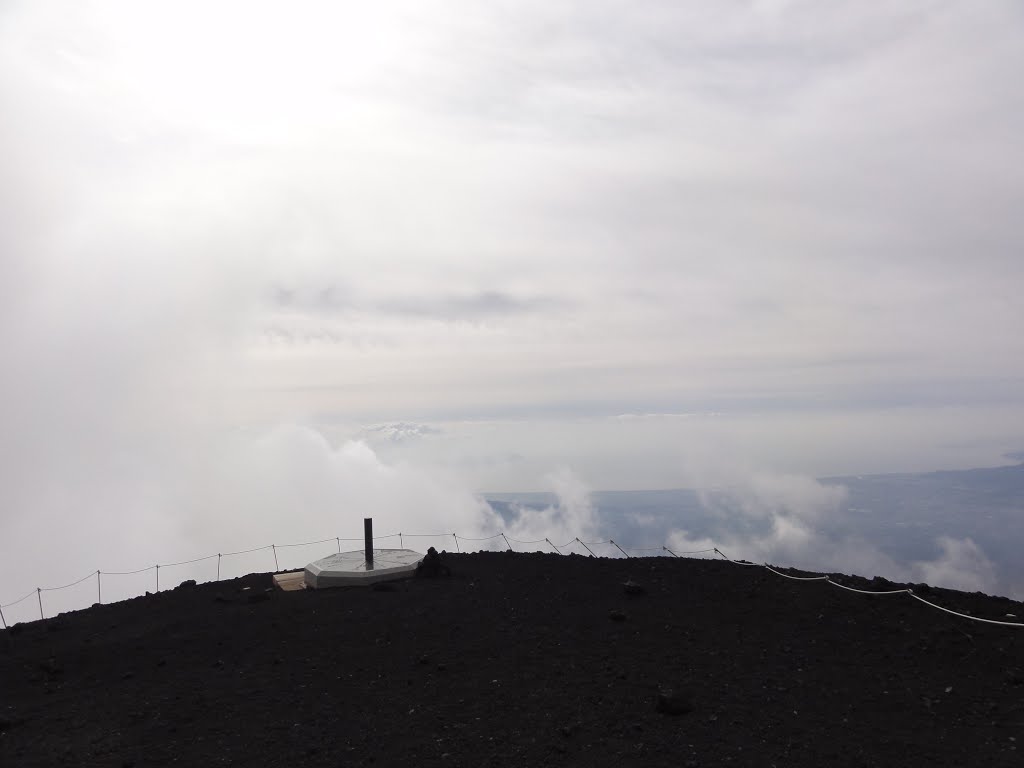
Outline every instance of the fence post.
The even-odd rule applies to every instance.
[[[6,622],[5,618],[2,611],[2,607],[0,607],[0,622],[2,622],[4,630],[8,628]]]
[[[102,605],[101,581],[101,574],[98,569],[96,573],[97,577],[97,583],[98,603]]]
[[[41,588],[37,588],[37,597],[39,605],[40,615],[41,620],[44,618],[43,609],[41,601]]]
[[[340,555],[341,550],[340,549],[340,537],[336,537],[337,549],[337,550]]]
[[[455,541],[457,552],[461,552],[461,550],[458,543],[458,539],[457,535],[453,532],[453,537]]]
[[[668,552],[674,556],[678,558],[679,556],[666,546],[663,546],[663,549]]]
[[[591,557],[595,557],[596,556],[587,544],[583,542],[577,537],[576,542],[580,544],[589,552]]]
[[[400,548],[404,549],[404,545],[402,533],[400,531],[399,535],[400,541]]]
[[[160,592],[159,577],[159,569],[160,567],[158,563],[155,567],[156,571],[156,592]]]
[[[276,546],[272,544],[271,547],[273,552],[275,563],[275,572],[280,571],[278,560],[276,552]]]
[[[545,541],[557,552],[555,553],[561,554],[560,550],[558,549],[556,545],[555,545],[547,538],[545,538]]]
[[[501,533],[502,538],[504,539],[508,548],[508,550],[512,550],[514,548],[512,548],[510,543],[504,533]]]
[[[624,554],[626,558],[630,558],[630,555],[623,550],[614,540],[609,540],[611,544],[613,544],[618,550]]]
[[[373,561],[373,543],[372,518],[364,518],[364,540],[365,560],[368,567],[372,567]]]

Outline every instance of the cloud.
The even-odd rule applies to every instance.
[[[377,439],[385,442],[398,443],[430,436],[440,434],[441,430],[430,425],[404,422],[393,423],[366,427],[364,431],[369,439]]]
[[[177,3],[172,11],[130,2],[70,4],[43,0],[0,9],[0,354],[0,455],[7,479],[0,491],[2,540],[32,542],[33,559],[51,542],[131,530],[124,544],[150,559],[146,529],[169,533],[218,481],[184,468],[198,445],[255,456],[229,439],[302,423],[336,452],[366,424],[426,423],[444,433],[379,447],[384,464],[463,472],[469,489],[543,487],[553,466],[614,488],[682,485],[691,455],[804,476],[995,463],[1020,446],[1024,267],[1019,212],[1024,122],[1014,74],[1024,69],[1019,8],[1014,3],[909,5],[773,3],[625,2],[495,5],[404,2],[377,8],[314,1],[292,10],[270,2]],[[808,510],[831,504],[826,493],[798,485],[772,490],[735,502],[751,521],[776,522],[773,552],[788,552],[815,530]],[[306,440],[284,428],[270,443],[316,459]],[[218,519],[249,498],[223,489],[224,503],[204,513]]]
[[[968,591],[994,592],[999,582],[995,566],[976,543],[971,538],[957,539],[942,535],[936,541],[941,551],[939,558],[932,561],[915,562],[913,566],[914,572],[919,575],[919,580],[933,585]]]
[[[900,562],[885,553],[877,543],[843,530],[851,526],[842,524],[846,488],[796,476],[761,473],[746,479],[734,477],[730,486],[702,490],[699,495],[704,508],[715,516],[710,535],[694,536],[683,528],[669,531],[667,547],[678,553],[698,551],[717,547],[731,559],[801,568],[815,572],[879,576],[903,583],[923,582],[947,588],[994,593],[1001,589],[1013,591],[1014,587],[1000,582],[995,566],[973,539],[942,536],[935,540],[940,552],[936,560]]]
[[[587,486],[570,468],[563,467],[547,476],[549,486],[557,496],[557,503],[540,508],[516,504],[512,506],[513,517],[507,523],[505,532],[510,539],[525,542],[537,542],[549,539],[557,546],[574,541],[577,537],[585,541],[599,536],[599,520]],[[549,549],[546,543],[535,543],[532,548],[542,550]]]

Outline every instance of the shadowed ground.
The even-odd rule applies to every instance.
[[[984,625],[938,612],[906,596],[870,597],[848,593],[821,582],[800,583],[726,562],[664,558],[611,560],[540,554],[482,553],[444,556],[452,576],[401,581],[386,589],[355,588],[287,593],[270,590],[270,574],[194,586],[65,615],[0,632],[0,766],[83,765],[87,766],[218,765],[255,766],[444,765],[885,766],[1021,765],[1024,742],[1024,629]],[[1024,617],[1024,604],[977,594],[914,588],[943,606],[991,618]],[[873,589],[893,588],[889,583],[845,577],[844,584]]]

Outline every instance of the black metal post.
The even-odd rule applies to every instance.
[[[373,560],[373,543],[372,518],[364,518],[365,559],[367,564],[372,566]]]

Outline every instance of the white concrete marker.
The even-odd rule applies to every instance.
[[[304,580],[307,586],[314,588],[371,584],[377,582],[411,576],[424,556],[411,550],[403,549],[373,549],[372,518],[364,518],[364,551],[339,553],[309,564],[304,571]]]
[[[372,560],[368,560],[365,551],[345,552],[331,555],[305,566],[304,579],[307,586],[313,588],[320,588],[340,586],[365,585],[387,580],[404,578],[412,575],[424,555],[408,549],[373,549]]]

